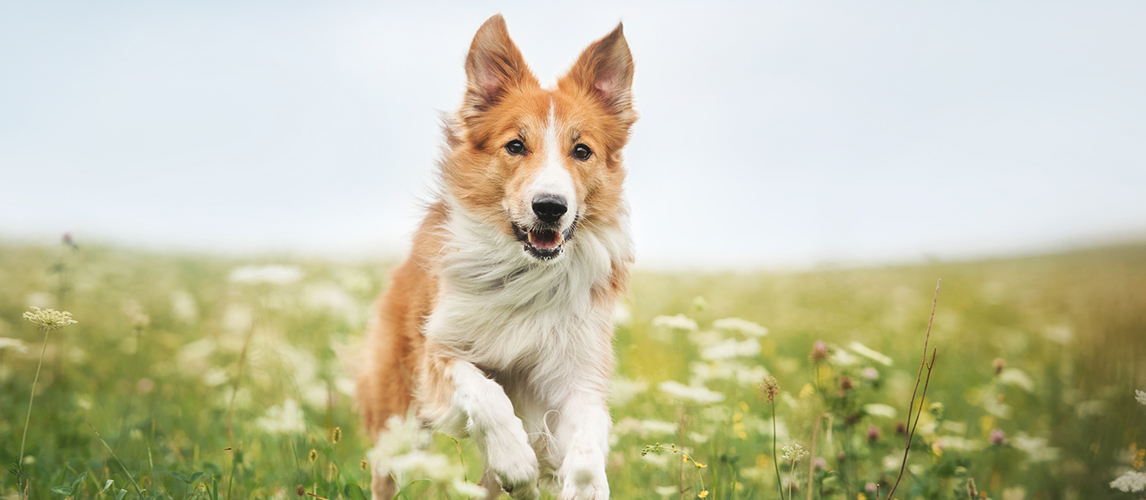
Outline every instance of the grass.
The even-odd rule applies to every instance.
[[[1112,489],[1109,483],[1128,470],[1143,470],[1138,445],[1146,445],[1146,408],[1135,401],[1135,389],[1146,389],[1146,245],[1125,245],[1054,255],[972,262],[786,273],[636,273],[617,328],[618,371],[612,411],[616,429],[609,471],[613,498],[787,498],[884,499],[900,471],[908,410],[937,277],[944,279],[929,342],[939,350],[910,454],[895,498],[970,498],[972,489],[994,499],[1141,498]],[[384,285],[387,263],[268,258],[252,259],[143,253],[109,247],[0,245],[0,339],[0,360],[0,461],[27,477],[29,498],[294,498],[368,498],[369,472],[362,469],[367,450],[336,350],[361,336],[372,300]],[[473,443],[440,435],[409,445],[425,451],[421,462],[473,483],[482,474]],[[68,310],[80,323],[51,333],[39,375],[23,464],[18,454],[44,333],[21,316],[31,305]],[[466,498],[465,488],[414,464],[400,481],[408,498]],[[811,454],[794,462],[774,456],[773,439],[781,447],[799,444]],[[20,498],[16,474],[0,477],[0,498]],[[775,377],[780,391],[771,403],[757,387],[765,374]]]

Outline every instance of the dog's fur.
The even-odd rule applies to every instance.
[[[609,498],[605,471],[611,420],[605,400],[612,364],[612,314],[617,297],[625,291],[632,257],[621,153],[636,117],[631,101],[632,60],[621,26],[588,47],[554,89],[543,89],[511,40],[501,15],[490,18],[476,33],[465,64],[468,83],[462,107],[445,125],[446,143],[440,165],[440,189],[416,235],[410,257],[394,271],[369,328],[363,369],[357,379],[357,403],[369,435],[376,440],[391,415],[406,416],[410,407],[424,424],[452,435],[472,436],[484,456],[487,472],[482,482],[496,498],[503,488],[515,499],[537,499],[540,486],[554,490],[562,500]],[[389,499],[397,491],[388,470],[374,470],[374,499]],[[558,220],[544,220],[537,202],[559,198],[566,206]]]

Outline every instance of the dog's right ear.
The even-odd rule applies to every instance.
[[[472,42],[465,64],[468,84],[465,99],[465,107],[476,112],[487,109],[498,102],[513,88],[526,85],[540,87],[539,81],[526,64],[519,50],[510,38],[504,19],[501,15],[497,14],[488,19],[479,29]]]

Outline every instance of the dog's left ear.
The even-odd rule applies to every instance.
[[[608,110],[618,115],[632,115],[632,100],[631,89],[634,67],[632,57],[623,32],[623,25],[619,24],[610,34],[590,45],[580,56],[567,75],[560,80],[559,86],[574,84],[599,99]]]

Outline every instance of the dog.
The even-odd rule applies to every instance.
[[[588,46],[554,88],[542,88],[508,33],[503,17],[495,14],[477,30],[464,64],[468,84],[458,113],[443,120],[445,141],[438,167],[438,189],[417,232],[408,258],[392,272],[368,327],[363,366],[357,377],[356,403],[369,436],[376,440],[390,416],[414,414],[423,425],[451,435],[474,438],[486,464],[482,482],[494,499],[504,490],[517,500],[537,499],[543,487],[564,500],[608,499],[606,467],[611,420],[605,397],[614,362],[612,342],[614,304],[625,291],[633,258],[627,205],[622,188],[625,175],[622,152],[637,116],[632,101],[633,60],[620,24],[609,34]],[[373,499],[391,499],[398,491],[389,470],[373,470]]]

